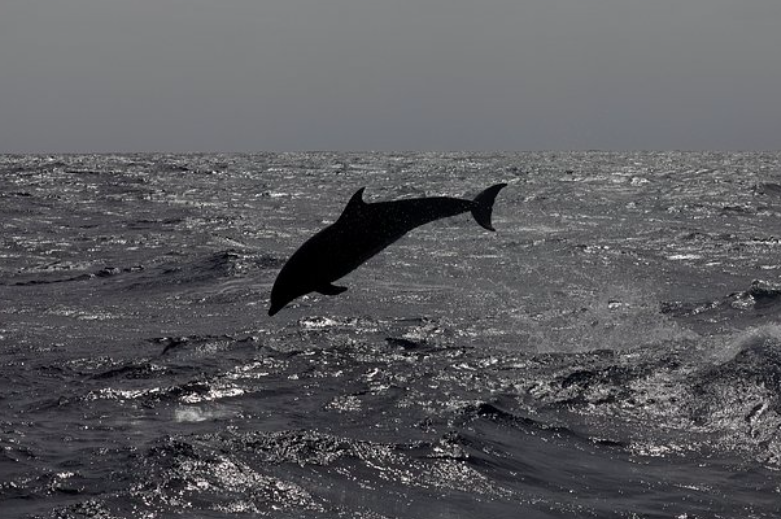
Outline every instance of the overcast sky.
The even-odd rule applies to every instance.
[[[781,149],[781,0],[79,0],[0,0],[0,152],[349,150]]]

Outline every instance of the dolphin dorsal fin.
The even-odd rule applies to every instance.
[[[362,187],[355,192],[350,199],[347,204],[340,218],[348,217],[351,215],[359,213],[365,205],[368,205],[363,201],[362,197],[365,187]]]

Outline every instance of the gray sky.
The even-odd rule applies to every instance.
[[[781,149],[781,0],[15,0],[0,0],[0,152],[348,150],[728,149]]]

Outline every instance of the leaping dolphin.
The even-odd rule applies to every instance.
[[[470,211],[479,225],[488,230],[495,231],[491,222],[493,205],[498,192],[508,184],[500,183],[488,188],[471,200],[447,197],[432,197],[385,202],[365,203],[362,197],[365,188],[361,188],[351,197],[339,219],[307,240],[286,262],[279,273],[271,292],[271,305],[268,313],[271,317],[293,300],[311,292],[316,292],[326,295],[336,295],[346,291],[347,287],[337,286],[332,283],[343,277],[413,229],[436,220]]]

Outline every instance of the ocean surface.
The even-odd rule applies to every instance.
[[[0,156],[0,518],[15,518],[534,518],[778,518],[781,506],[781,153],[317,153]],[[337,218],[349,197],[364,185],[367,202],[436,195],[468,197],[497,182],[509,182],[496,201],[491,234],[466,214],[418,228],[340,282],[350,289],[335,298],[316,294],[297,300],[271,319],[267,314],[270,288],[285,259],[308,237]]]

